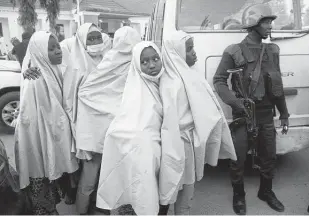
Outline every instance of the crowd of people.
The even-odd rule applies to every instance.
[[[26,200],[27,212],[31,214],[58,214],[56,206],[64,197],[67,205],[75,203],[77,212],[83,215],[98,211],[104,214],[110,214],[112,210],[129,204],[137,215],[166,215],[173,203],[175,215],[188,215],[192,206],[195,183],[203,178],[205,163],[215,167],[220,159],[227,159],[231,160],[230,169],[233,191],[233,208],[236,214],[246,214],[246,206],[244,184],[244,163],[248,148],[248,124],[242,124],[235,128],[230,128],[218,101],[207,81],[200,78],[198,70],[195,66],[197,59],[192,36],[182,31],[175,31],[163,40],[161,51],[153,42],[141,40],[139,33],[129,26],[122,27],[115,32],[113,41],[92,23],[85,23],[78,28],[76,35],[59,43],[57,37],[49,32],[39,31],[32,34],[23,60],[20,111],[15,133],[15,157],[19,180],[10,171],[8,163],[4,165],[7,177],[3,181]],[[224,102],[232,107],[234,120],[244,116],[249,119],[244,102],[248,98],[237,91],[240,84],[232,76],[233,92],[228,88],[227,81],[230,75],[229,70],[241,68],[252,81],[247,87],[256,104],[256,115],[259,132],[257,136],[259,140],[258,150],[261,162],[261,177],[258,197],[279,213],[284,211],[284,206],[277,198],[272,188],[276,156],[275,129],[273,119],[273,106],[278,108],[283,129],[282,133],[287,133],[289,115],[284,97],[279,62],[279,49],[275,44],[265,45],[261,41],[269,36],[272,21],[276,18],[264,4],[247,8],[244,15],[244,28],[248,30],[248,35],[241,43],[230,46],[225,50],[214,78],[214,86]]]
[[[102,33],[93,23],[85,23],[79,27],[75,36],[59,43],[57,37],[49,32],[37,31],[31,37],[22,64],[23,79],[21,89],[20,113],[15,133],[15,155],[17,171],[19,177],[18,188],[27,199],[27,209],[32,214],[58,214],[56,206],[64,197],[67,204],[75,203],[78,214],[90,214],[96,210],[109,215],[111,210],[126,205],[131,205],[136,214],[167,214],[170,204],[175,204],[175,214],[189,214],[192,203],[195,182],[203,179],[205,163],[216,166],[219,158],[237,160],[228,125],[221,108],[211,88],[206,80],[200,80],[194,65],[197,60],[192,37],[184,32],[178,31],[163,43],[163,53],[154,43],[142,40],[138,32],[129,26],[124,26],[116,31],[112,42],[108,35]]]

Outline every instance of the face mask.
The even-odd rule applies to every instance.
[[[155,76],[148,75],[148,74],[141,72],[141,76],[151,81],[156,82],[157,82],[162,75],[164,71],[164,68],[162,67],[161,71]]]
[[[104,45],[103,43],[99,43],[101,44],[91,45],[87,46],[87,50],[88,54],[92,56],[96,56],[101,55],[104,49]]]

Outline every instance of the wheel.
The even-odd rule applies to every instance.
[[[9,92],[5,94],[0,97],[0,108],[1,114],[0,123],[1,133],[2,131],[9,132],[14,132],[19,112],[20,100],[20,94],[17,90],[13,92]]]

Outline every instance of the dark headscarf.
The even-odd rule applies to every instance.
[[[15,170],[10,166],[5,148],[5,147],[1,140],[0,141],[0,188],[11,187],[12,190],[16,192],[20,191],[19,190],[19,183],[18,176]]]

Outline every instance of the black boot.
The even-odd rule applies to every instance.
[[[308,205],[307,211],[309,214],[309,207]]]
[[[245,197],[244,184],[233,184],[233,208],[234,212],[238,215],[246,215],[246,204]]]
[[[272,179],[266,179],[262,177],[260,179],[260,188],[258,194],[258,198],[265,202],[274,210],[279,212],[283,212],[284,210],[284,206],[277,198],[275,194],[272,189]]]
[[[170,205],[160,205],[159,211],[158,215],[167,215],[168,214],[169,206]]]

